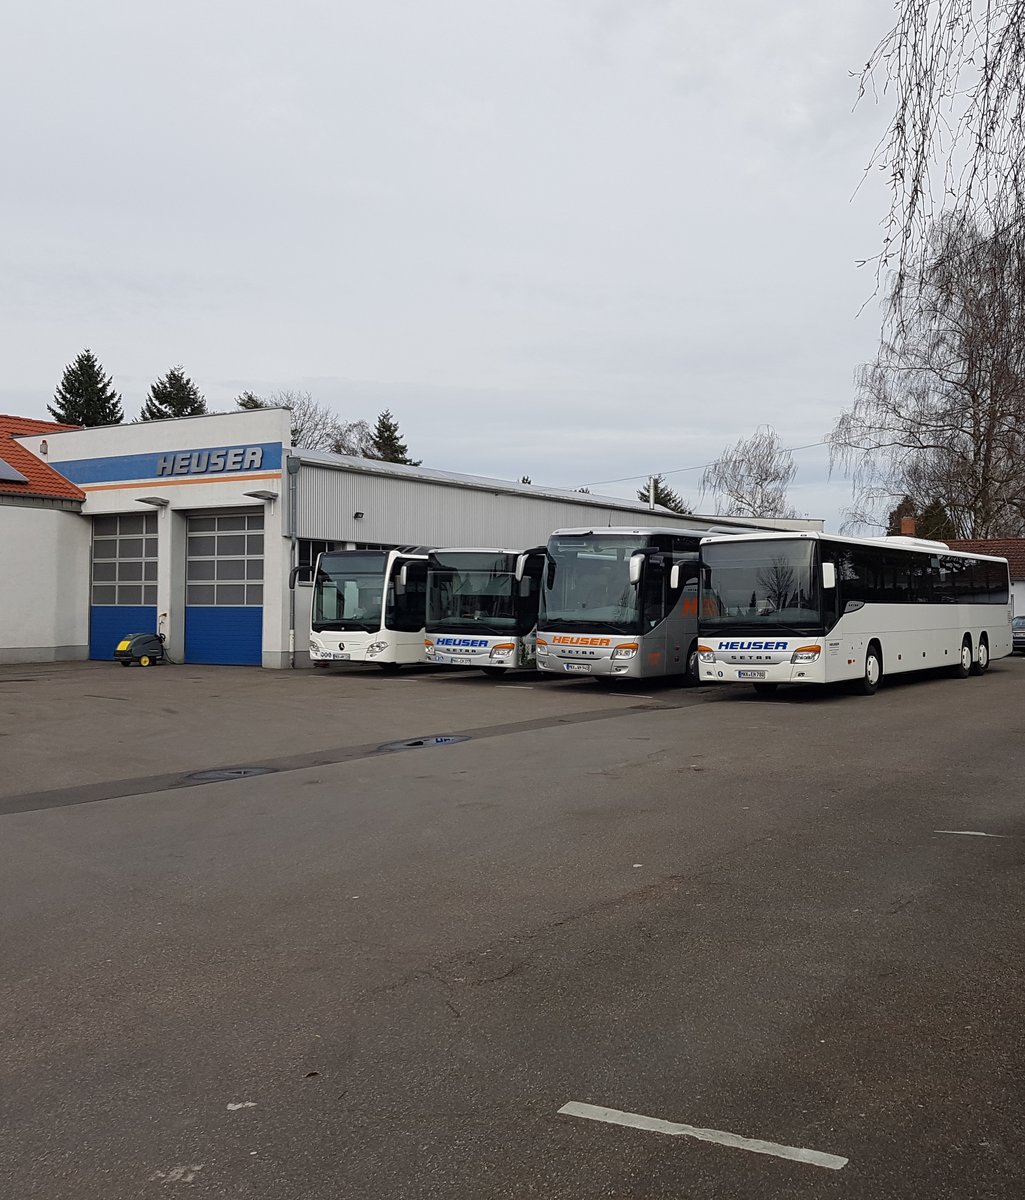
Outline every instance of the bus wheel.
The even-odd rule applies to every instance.
[[[764,696],[771,696],[777,691],[778,683],[772,682],[753,683],[754,690],[758,694]]]
[[[506,672],[507,668],[497,667],[483,667],[481,669],[483,674],[491,678],[501,678]]]
[[[881,652],[876,642],[872,642],[868,648],[863,675],[858,690],[865,695],[873,695],[878,689],[882,674]]]
[[[693,687],[700,685],[700,677],[697,644],[693,643],[688,652],[686,662],[686,669],[682,677],[681,681],[684,686]]]
[[[978,655],[976,660],[971,667],[971,673],[976,676],[981,676],[987,671],[989,664],[989,656],[988,641],[984,635],[980,640],[978,650]]]
[[[973,657],[971,641],[969,636],[965,635],[962,644],[958,663],[954,669],[955,678],[968,678],[971,673],[973,665]]]
[[[387,674],[397,674],[400,672],[402,664],[398,663],[378,663],[380,669]]]

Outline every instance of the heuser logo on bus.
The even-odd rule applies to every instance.
[[[478,648],[485,647],[489,644],[486,639],[455,638],[453,637],[437,637],[433,639],[438,645],[458,647]]]
[[[775,651],[786,651],[789,644],[785,641],[757,641],[730,641],[726,642],[720,641],[717,648],[721,650],[737,651],[748,650]]]
[[[554,635],[551,639],[553,643],[564,645],[572,645],[596,647],[606,647],[612,644],[610,638],[588,637],[561,635]]]

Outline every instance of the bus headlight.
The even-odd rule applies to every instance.
[[[791,659],[791,663],[804,663],[816,661],[821,653],[821,645],[807,645],[797,648],[793,653]]]
[[[535,651],[536,655],[547,655],[549,651],[548,648],[548,644],[546,640],[538,638],[535,644]]]
[[[707,663],[715,663],[715,653],[713,649],[706,645],[698,645],[698,657],[700,661]]]
[[[635,656],[639,648],[638,643],[625,643],[617,646],[613,649],[611,658],[615,659],[628,659]]]
[[[376,654],[385,651],[388,647],[388,643],[385,641],[376,641],[367,646],[367,654]]]
[[[425,647],[425,652],[428,654],[433,654],[435,650],[435,646],[433,641],[425,639],[424,645]]]
[[[515,651],[515,643],[496,644],[490,651],[489,658],[502,657]]]

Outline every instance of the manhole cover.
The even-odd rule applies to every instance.
[[[426,737],[408,739],[385,744],[377,749],[383,752],[390,752],[422,747],[443,746],[468,741],[469,737],[465,735],[437,735]]]
[[[202,771],[193,773],[186,776],[188,780],[195,782],[212,782],[234,780],[273,773],[275,769],[264,767],[240,767]]]

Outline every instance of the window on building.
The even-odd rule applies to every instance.
[[[91,604],[101,606],[136,606],[157,604],[157,513],[97,515],[93,520]]]

